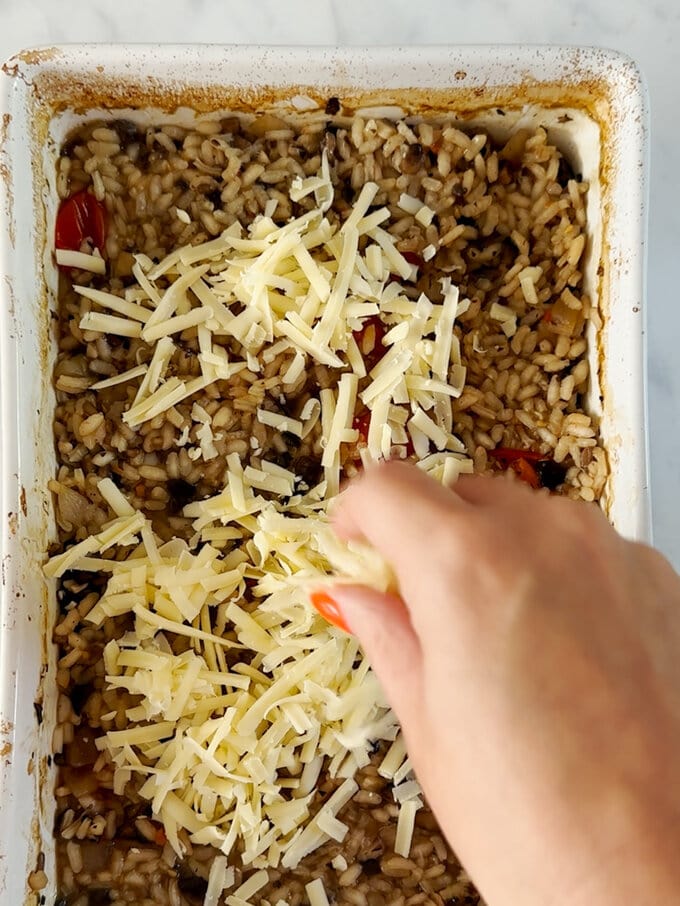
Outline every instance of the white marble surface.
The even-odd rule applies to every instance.
[[[624,51],[638,61],[649,83],[652,111],[652,164],[648,296],[649,398],[655,543],[680,567],[680,358],[676,350],[680,335],[680,301],[676,276],[680,251],[680,182],[677,171],[680,157],[674,144],[680,136],[677,106],[680,77],[680,5],[677,0],[541,0],[540,4],[517,0],[363,0],[117,0],[0,0],[0,57],[4,58],[24,47],[65,41],[363,44],[526,42],[601,45]]]

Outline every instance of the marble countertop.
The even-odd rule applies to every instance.
[[[677,87],[680,82],[680,6],[676,0],[544,0],[537,5],[521,0],[477,0],[473,5],[459,0],[319,0],[257,0],[253,3],[224,0],[91,0],[87,3],[70,0],[0,0],[0,57],[5,58],[23,47],[68,42],[181,42],[303,44],[551,43],[598,45],[621,50],[637,60],[649,84],[652,114],[652,161],[648,293],[648,375],[652,490],[655,542],[680,570],[680,362],[675,348],[680,336],[680,312],[675,265],[680,253],[680,180],[675,169],[680,161],[674,142],[680,137],[677,112]]]

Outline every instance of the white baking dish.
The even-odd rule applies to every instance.
[[[57,278],[50,251],[55,209],[54,163],[60,141],[75,123],[89,117],[122,114],[142,121],[191,119],[194,111],[281,109],[303,116],[335,94],[355,108],[392,106],[416,114],[448,109],[497,132],[508,132],[520,120],[543,124],[591,185],[588,214],[590,239],[586,279],[587,291],[598,297],[605,324],[598,337],[591,337],[591,411],[601,415],[601,430],[612,470],[604,505],[613,523],[624,535],[649,538],[644,391],[644,316],[645,202],[647,190],[647,114],[644,88],[633,62],[607,51],[558,48],[503,47],[332,49],[194,46],[119,47],[87,45],[24,52],[6,64],[1,80],[0,170],[2,235],[0,249],[0,415],[0,468],[2,597],[0,611],[0,901],[9,906],[38,901],[27,885],[28,874],[43,862],[49,881],[42,902],[54,903],[54,862],[52,838],[52,774],[48,759],[55,708],[54,657],[49,640],[55,605],[54,589],[42,578],[40,566],[55,533],[46,481],[53,475],[50,313]]]

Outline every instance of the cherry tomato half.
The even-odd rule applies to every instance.
[[[541,487],[541,482],[538,474],[533,464],[523,458],[519,458],[512,463],[511,467],[522,481],[531,486],[532,488],[537,489]]]
[[[86,190],[82,190],[64,201],[61,205],[57,214],[55,234],[55,245],[57,249],[64,249],[78,251],[86,240],[90,241],[103,255],[106,235],[106,222],[104,205]]]
[[[375,315],[366,319],[359,330],[352,333],[362,355],[367,371],[371,371],[383,357],[386,351],[383,345],[383,340],[387,330],[379,316]]]
[[[371,417],[371,412],[369,409],[365,409],[364,411],[354,417],[351,427],[359,432],[359,437],[357,443],[363,445],[367,443]]]
[[[537,462],[546,458],[545,455],[535,451],[516,448],[501,448],[503,447],[489,451],[489,457],[497,460],[500,464],[506,468],[516,461],[523,459],[528,462]]]
[[[534,488],[544,487],[550,490],[554,490],[565,481],[567,468],[564,464],[558,463],[542,454],[532,450],[525,450],[514,448],[498,448],[489,452],[488,456],[496,461],[504,469],[512,468],[519,478]]]
[[[423,259],[420,255],[415,252],[409,251],[400,252],[407,262],[418,267],[422,267],[424,263]]]

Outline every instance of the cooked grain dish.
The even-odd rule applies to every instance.
[[[587,502],[600,499],[608,471],[596,424],[582,409],[588,376],[585,323],[599,319],[583,289],[586,187],[541,129],[517,131],[502,145],[447,118],[396,122],[347,115],[333,98],[323,115],[292,123],[271,115],[199,119],[189,128],[161,124],[141,131],[130,121],[88,123],[67,141],[58,162],[57,260],[60,264],[55,431],[58,471],[52,484],[60,539],[47,570],[58,579],[58,711],[53,753],[59,767],[56,828],[60,904],[325,903],[378,906],[481,902],[419,793],[393,720],[354,643],[322,622],[305,602],[308,583],[353,562],[368,582],[381,570],[368,551],[336,551],[325,528],[325,505],[343,479],[382,456],[411,457],[443,482],[464,471],[502,472]]]

